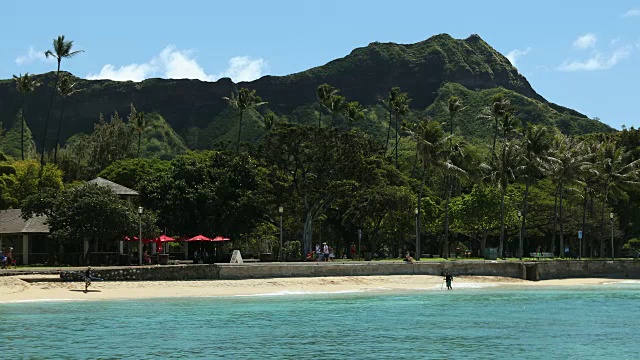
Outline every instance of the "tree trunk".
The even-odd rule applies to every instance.
[[[322,112],[322,105],[320,105],[319,113],[318,122],[318,128],[321,128],[321,124]]]
[[[497,137],[498,131],[498,120],[496,117],[495,122],[495,128],[493,140],[492,151],[493,156],[495,156],[495,150]]]
[[[565,253],[564,252],[564,242],[563,235],[564,231],[563,216],[563,194],[564,190],[562,186],[559,191],[560,192],[559,197],[559,219],[560,231],[559,235],[560,257],[564,258]]]
[[[590,234],[590,256],[591,258],[595,257],[595,246],[596,246],[595,242],[596,238],[595,233],[593,230],[595,228],[594,223],[593,223],[595,219],[594,208],[594,194],[592,193],[590,194],[589,209],[589,215],[591,219]]]
[[[600,242],[600,250],[599,257],[604,257],[604,251],[605,247],[606,237],[604,234],[605,224],[604,226],[605,218],[605,213],[606,205],[608,197],[608,186],[605,191],[605,195],[603,201],[601,213]]]
[[[504,246],[505,226],[504,222],[505,214],[504,204],[505,200],[506,190],[501,190],[501,224],[500,239],[498,251],[498,256],[501,257],[505,257],[504,254]]]
[[[236,153],[239,153],[239,150],[241,138],[241,133],[243,117],[243,110],[240,110],[240,116],[239,127],[237,144]]]
[[[64,95],[61,99],[61,108],[58,126],[54,151],[54,164],[57,164],[57,156],[59,144],[60,136],[61,129],[63,116],[65,102],[65,98]]]
[[[579,239],[579,244],[581,245],[579,251],[579,258],[582,258],[584,252],[583,249],[585,247],[586,243],[585,229],[586,225],[586,213],[588,201],[588,188],[589,187],[585,186],[584,191],[584,199],[583,206],[582,223],[581,227],[582,235],[582,239]]]
[[[484,257],[486,245],[488,233],[488,228],[485,227],[484,229],[482,238],[481,243],[481,252],[480,257]]]
[[[416,229],[417,227],[416,236],[416,249],[415,258],[420,260],[421,251],[420,247],[421,243],[420,235],[421,223],[421,203],[423,192],[424,185],[426,181],[426,171],[423,167],[423,170],[420,189],[419,188],[418,207],[418,213],[416,217]]]
[[[52,91],[52,93],[48,110],[45,120],[43,136],[41,144],[41,160],[40,158],[41,169],[40,173],[42,174],[42,170],[44,163],[44,157],[46,150],[45,145],[46,147],[46,140],[50,115],[54,101],[58,82],[59,81],[59,77],[61,62],[61,60],[58,60],[57,70],[56,77]]]
[[[551,240],[550,249],[552,253],[555,253],[555,241],[557,230],[558,209],[557,204],[558,206],[558,197],[559,187],[557,187],[555,192],[554,199],[554,210],[552,238]]]
[[[527,178],[523,203],[522,215],[520,233],[521,231],[521,236],[519,236],[519,256],[521,261],[524,254],[524,249],[523,240],[526,235],[526,222],[528,207],[528,198],[530,186],[530,179],[528,176]]]
[[[453,182],[452,178],[450,175],[448,178],[449,185],[445,202],[444,231],[445,232],[444,237],[444,252],[443,256],[446,260],[449,256],[450,251],[449,250],[449,206],[452,192]]]
[[[141,141],[141,135],[142,133],[139,129],[138,134],[138,141],[137,156],[139,159],[140,155]]]

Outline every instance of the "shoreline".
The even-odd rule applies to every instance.
[[[84,282],[55,282],[56,275],[18,275],[0,277],[0,304],[7,303],[62,301],[123,300],[132,300],[168,298],[217,297],[232,297],[340,294],[349,293],[392,293],[442,291],[442,277],[430,275],[351,276],[304,277],[231,280],[150,281],[117,281],[93,282],[88,292],[84,292]],[[535,282],[507,277],[477,276],[456,276],[453,282],[453,291],[457,290],[462,291],[471,289],[520,287],[525,288],[570,287],[609,285],[621,283],[636,283],[640,284],[640,280],[613,278],[577,278],[545,280]]]

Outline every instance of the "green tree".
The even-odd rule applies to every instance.
[[[16,171],[15,167],[7,163],[7,158],[0,150],[0,210],[1,210],[15,206],[18,204],[17,200],[13,197],[10,188],[15,185],[16,180],[15,179]]]
[[[330,85],[325,83],[319,86],[316,91],[316,96],[318,100],[320,107],[318,113],[318,128],[322,127],[321,126],[321,121],[323,108],[329,110],[331,106],[331,100],[333,96],[337,95],[338,91],[337,89]]]
[[[25,158],[32,158],[36,156],[35,143],[33,139],[31,131],[22,118],[21,110],[18,110],[13,124],[4,135],[0,134],[0,151],[4,151],[5,155],[12,157],[14,159],[20,159],[24,150]]]
[[[351,123],[359,121],[365,119],[365,115],[364,110],[360,103],[356,101],[352,101],[347,103],[344,107],[343,112],[346,119]]]
[[[20,203],[26,199],[27,197],[45,189],[49,189],[56,191],[63,189],[62,172],[55,164],[45,164],[44,169],[40,169],[40,164],[35,160],[26,160],[24,161],[17,161],[12,164],[16,171],[15,177],[16,181],[10,188],[13,197]]]
[[[52,93],[44,126],[41,150],[42,152],[40,161],[42,167],[44,164],[44,159],[46,140],[48,129],[48,124],[56,93],[60,76],[61,63],[63,59],[70,58],[84,51],[82,50],[77,50],[73,51],[73,41],[66,41],[64,35],[61,35],[53,40],[53,51],[48,49],[45,53],[46,58],[53,57],[57,60],[57,68],[55,80],[52,91]]]
[[[521,228],[522,236],[519,246],[519,256],[521,260],[524,251],[522,241],[526,234],[526,221],[528,213],[528,203],[530,188],[534,181],[542,177],[545,164],[555,160],[548,155],[551,148],[551,134],[546,126],[540,125],[527,125],[524,129],[522,139],[523,143],[521,147],[523,150],[523,165],[521,175],[525,182],[525,190],[522,209],[522,219]]]
[[[152,179],[157,178],[170,171],[171,162],[154,158],[133,158],[131,159],[124,159],[118,160],[112,163],[99,173],[98,176],[130,188],[136,190],[140,190],[143,182],[147,181],[147,179]]]
[[[126,201],[122,200],[108,188],[94,184],[84,184],[79,186],[70,187],[57,194],[49,190],[40,192],[30,196],[25,200],[22,210],[23,218],[27,219],[34,215],[47,215],[51,237],[57,240],[68,248],[78,250],[84,250],[83,242],[87,241],[89,245],[88,252],[84,252],[84,260],[88,264],[90,255],[95,248],[113,246],[116,240],[122,238],[138,219],[132,207],[128,207]]]
[[[501,194],[500,217],[500,238],[498,250],[498,255],[504,257],[505,225],[506,212],[505,205],[505,198],[507,194],[509,185],[511,182],[515,181],[517,173],[521,165],[521,150],[515,141],[511,140],[504,142],[501,147],[499,156],[493,156],[489,164],[483,164],[482,168],[487,175],[487,179],[497,186]]]
[[[24,75],[20,74],[19,76],[13,75],[13,78],[16,84],[16,89],[20,92],[21,96],[21,159],[25,161],[25,154],[24,147],[25,137],[26,115],[25,117],[26,109],[26,96],[34,91],[40,84],[36,79],[27,72]]]
[[[55,145],[54,150],[54,163],[57,164],[57,160],[58,150],[60,143],[60,136],[62,125],[64,110],[65,100],[70,96],[77,91],[75,88],[77,84],[70,76],[62,76],[59,81],[57,88],[59,94],[61,98],[61,106]]]
[[[148,124],[146,115],[144,112],[140,112],[136,111],[135,107],[131,103],[131,112],[128,118],[130,125],[137,134],[138,141],[137,142],[137,157],[140,157],[140,153],[142,136],[145,131],[153,128],[153,124]]]
[[[243,115],[245,111],[254,109],[267,103],[262,101],[261,97],[257,95],[255,90],[251,90],[244,88],[242,88],[237,92],[232,93],[230,97],[223,97],[229,104],[233,108],[238,110],[240,115],[239,124],[238,136],[236,149],[236,153],[238,153],[240,148],[242,125],[243,119]]]

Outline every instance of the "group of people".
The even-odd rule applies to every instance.
[[[332,247],[328,246],[325,241],[322,245],[318,244],[315,245],[315,251],[308,253],[306,259],[309,261],[329,261],[333,260],[335,256],[334,251]]]
[[[0,268],[4,269],[8,267],[13,265],[14,266],[16,265],[15,261],[13,257],[13,247],[6,247],[0,254]]]

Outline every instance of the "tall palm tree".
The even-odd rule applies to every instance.
[[[528,211],[528,200],[530,188],[534,181],[542,176],[542,172],[546,163],[555,160],[548,154],[551,148],[551,134],[546,126],[540,125],[528,125],[523,128],[522,145],[523,164],[521,176],[525,182],[525,191],[523,200],[521,224],[520,230],[522,235],[520,238],[519,249],[519,256],[521,260],[524,251],[522,240],[526,235],[526,222]]]
[[[321,127],[322,109],[329,109],[330,107],[332,97],[336,95],[340,91],[334,88],[334,87],[326,83],[319,86],[316,91],[316,96],[320,105],[318,121],[318,127]]]
[[[449,157],[449,151],[448,147],[449,137],[444,132],[440,123],[426,118],[418,125],[416,133],[416,143],[418,155],[420,160],[422,173],[418,199],[417,228],[421,229],[421,203],[425,181],[429,170],[432,169],[440,169],[446,174],[455,174],[464,175],[464,171],[452,163]],[[419,247],[416,251],[416,257],[421,253]],[[418,231],[417,244],[420,244],[419,233]]]
[[[53,57],[57,59],[57,68],[56,75],[46,119],[45,120],[41,150],[42,150],[40,162],[42,167],[44,164],[44,158],[48,126],[50,115],[53,105],[60,75],[61,63],[63,59],[70,58],[84,51],[82,50],[77,50],[73,51],[73,41],[66,41],[64,35],[61,35],[53,40],[53,51],[48,49],[45,53],[46,58]]]
[[[515,180],[518,171],[521,165],[521,150],[517,143],[513,140],[508,140],[501,145],[500,154],[493,156],[490,163],[481,165],[481,169],[485,171],[487,175],[487,179],[491,181],[497,185],[500,191],[501,197],[500,224],[500,238],[498,250],[499,256],[504,257],[505,223],[505,200],[509,184]]]
[[[239,124],[238,138],[237,142],[236,153],[240,152],[239,151],[241,136],[243,117],[244,111],[254,109],[262,105],[267,104],[267,102],[262,101],[261,97],[257,95],[255,90],[251,90],[244,88],[242,88],[237,92],[232,93],[230,97],[223,97],[223,99],[227,100],[230,106],[238,110],[240,115]]]
[[[392,125],[392,118],[394,110],[394,103],[396,102],[397,98],[401,92],[399,87],[392,87],[389,92],[386,99],[382,99],[381,101],[384,106],[389,112],[389,116],[387,136],[385,146],[385,150],[388,149],[388,146],[390,138],[390,132]]]
[[[620,197],[624,196],[626,190],[640,187],[640,181],[638,177],[640,174],[640,159],[628,161],[631,157],[629,152],[625,152],[622,148],[617,146],[613,140],[610,140],[603,145],[595,163],[594,169],[601,181],[603,188],[603,197],[601,217],[601,224],[604,224],[604,216],[606,207],[610,197]],[[601,238],[600,249],[600,257],[604,254],[605,241]],[[611,252],[611,257],[614,258],[614,250],[612,247]]]
[[[449,156],[450,160],[454,160],[454,151],[460,156],[464,157],[464,152],[462,147],[459,143],[455,148],[453,143],[454,121],[456,116],[463,108],[462,104],[458,97],[454,96],[451,96],[448,101],[447,105],[447,109],[449,116],[450,137],[449,140]],[[451,176],[447,176],[446,179],[448,183],[448,186],[445,203],[444,224],[444,257],[449,258],[449,248],[448,244],[449,240],[449,206],[453,190],[454,182],[454,178]]]
[[[23,74],[25,75],[20,74],[19,76],[13,75],[17,90],[21,93],[21,118],[22,122],[21,127],[21,156],[22,160],[25,160],[24,147],[24,138],[26,118],[25,111],[26,113],[26,105],[25,101],[27,95],[34,91],[40,84],[33,76],[28,73]]]
[[[582,184],[578,178],[578,175],[584,167],[588,165],[588,154],[584,153],[582,144],[573,138],[559,133],[554,138],[551,151],[551,155],[556,160],[546,163],[544,166],[546,173],[555,186],[554,225],[554,230],[551,245],[552,252],[555,248],[555,240],[556,224],[560,225],[559,238],[559,249],[560,257],[564,257],[564,194],[567,189],[573,189],[572,186]]]
[[[600,187],[599,182],[600,180],[594,167],[597,154],[600,152],[601,143],[594,141],[585,141],[582,148],[585,155],[585,165],[581,169],[578,176],[583,185],[583,203],[582,222],[581,227],[582,237],[581,241],[582,245],[579,250],[579,257],[583,257],[583,250],[591,240],[592,232],[588,233],[586,228],[587,220],[587,209],[590,202],[592,203],[590,214],[593,218],[593,200],[596,195],[596,188]],[[591,256],[593,256],[594,247],[591,245]]]
[[[57,159],[58,149],[60,142],[60,136],[62,125],[65,101],[71,95],[76,92],[75,86],[78,84],[69,76],[62,76],[58,84],[57,89],[61,97],[61,107],[59,119],[55,145],[54,152],[54,163],[57,164]]]
[[[137,153],[136,157],[140,157],[141,145],[141,137],[146,130],[153,128],[153,124],[147,123],[148,117],[144,112],[139,112],[134,108],[132,103],[131,108],[131,114],[129,117],[129,122],[133,129],[137,134],[138,140],[137,149]]]
[[[409,98],[407,93],[399,93],[392,104],[393,112],[395,116],[395,165],[397,170],[399,168],[398,163],[398,156],[399,134],[399,117],[407,114],[409,110],[409,102],[412,100]]]
[[[491,104],[488,110],[489,114],[485,115],[485,117],[492,119],[494,123],[494,134],[493,138],[492,153],[495,157],[496,143],[497,137],[499,132],[500,124],[501,119],[503,119],[509,108],[510,104],[509,100],[505,98],[503,94],[500,93],[495,95],[491,99]]]

